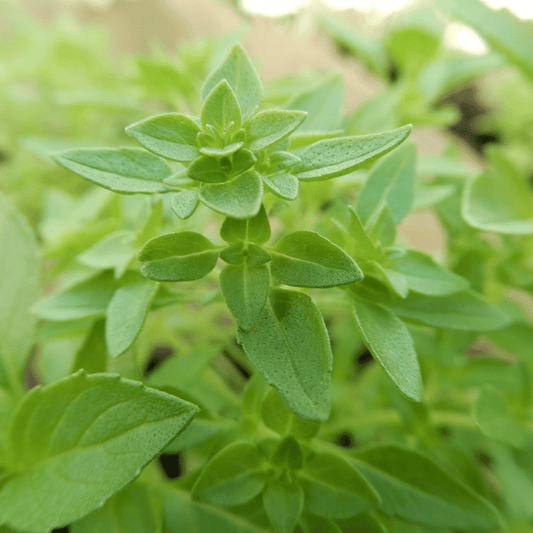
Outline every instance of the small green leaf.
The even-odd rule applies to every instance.
[[[292,533],[298,522],[304,506],[304,493],[300,484],[296,481],[291,481],[271,480],[263,493],[263,503],[267,516],[277,532],[284,533]]]
[[[348,461],[342,457],[328,452],[316,452],[306,464],[303,470],[298,474],[305,492],[305,503],[308,510],[319,516],[332,519],[339,518],[348,518],[380,503],[380,499],[377,493],[358,470]]]
[[[388,203],[383,203],[380,208],[379,211],[375,212],[376,217],[368,221],[368,234],[371,240],[373,240],[378,246],[390,246],[394,243],[396,236],[396,224],[393,213]]]
[[[250,170],[239,176],[233,180],[225,183],[203,185],[200,190],[200,201],[210,208],[229,217],[241,219],[250,218],[254,216],[259,212],[261,205],[263,193],[263,184],[260,176],[255,170]]]
[[[180,113],[164,113],[147,118],[131,125],[126,128],[126,133],[131,136],[147,149],[156,154],[175,161],[186,162],[192,161],[199,155],[198,148],[197,135],[200,131],[198,124],[191,118]]]
[[[271,389],[261,403],[261,417],[265,425],[280,435],[285,435],[288,431],[292,416],[279,394],[275,389]]]
[[[117,290],[113,296],[106,311],[106,329],[105,333],[108,352],[111,357],[117,357],[125,352],[133,343],[141,331],[147,314],[158,288],[158,283],[148,280],[142,280],[125,285]]]
[[[251,266],[246,261],[239,265],[228,265],[220,272],[220,284],[223,295],[227,305],[230,311],[236,320],[238,327],[245,331],[252,329],[262,312],[266,302],[270,281],[269,269],[265,266]]]
[[[186,231],[159,236],[147,242],[138,255],[139,260],[144,263],[140,270],[144,276],[155,281],[187,281],[199,279],[205,276],[215,267],[219,255],[214,246],[207,238],[200,234]]]
[[[304,461],[303,452],[297,440],[291,435],[287,435],[282,439],[274,450],[270,458],[270,462],[277,467],[286,468],[295,471],[300,469],[303,467]]]
[[[218,147],[204,146],[199,150],[201,154],[212,157],[219,158],[228,157],[230,156],[239,150],[244,146],[244,142],[240,141],[229,144],[222,147]]]
[[[145,387],[140,383],[121,378],[117,375],[99,374],[88,376],[82,371],[45,388],[36,387],[25,396],[14,417],[9,436],[12,475],[0,490],[0,522],[17,529],[34,533],[47,533],[55,527],[62,527],[96,509],[115,493],[138,476],[142,468],[149,462],[181,431],[185,428],[197,411],[196,407],[175,397]],[[28,501],[33,502],[28,513]]]
[[[197,189],[185,189],[172,196],[170,203],[171,208],[178,218],[184,220],[192,216],[198,205],[199,201]]]
[[[189,167],[186,174],[192,179],[203,182],[210,183],[222,183],[241,174],[251,168],[257,160],[255,156],[248,149],[239,149],[229,157],[217,158],[205,155],[195,160]]]
[[[262,86],[258,75],[253,65],[245,51],[240,44],[236,44],[220,66],[208,76],[202,87],[202,99],[205,100],[214,87],[225,79],[235,93],[241,109],[243,121],[247,119],[261,103],[262,97]]]
[[[235,133],[241,128],[241,110],[236,97],[232,89],[226,80],[221,80],[212,90],[207,97],[202,107],[201,116],[202,126],[205,130],[207,125],[213,126],[221,139],[226,139],[231,133]]]
[[[307,113],[300,111],[290,111],[284,110],[272,109],[259,112],[252,117],[246,124],[246,143],[250,150],[255,151],[259,151],[288,136],[301,125],[307,117]]]
[[[329,388],[332,360],[328,334],[321,315],[308,296],[298,292],[280,289],[270,289],[268,302],[254,328],[247,332],[238,331],[238,340],[255,366],[269,384],[275,387],[290,409],[304,420],[315,421],[324,421],[329,417],[330,407]]]
[[[105,319],[100,319],[95,321],[93,325],[90,329],[83,343],[75,355],[74,360],[70,369],[70,373],[76,372],[82,369],[89,374],[106,372],[107,368],[107,351],[105,339]],[[57,367],[57,358],[54,365]]]
[[[308,147],[300,154],[301,162],[294,167],[292,172],[299,180],[320,180],[329,179],[349,173],[364,163],[367,163],[385,154],[403,142],[408,136],[412,129],[412,125],[406,125],[392,131],[360,136],[343,137],[319,141]]]
[[[286,172],[279,172],[279,173],[266,176],[262,175],[264,181],[274,194],[284,199],[293,200],[298,196],[299,186],[299,180],[291,174]]]
[[[412,337],[404,323],[386,308],[378,304],[356,300],[354,304],[355,316],[364,341],[369,350],[389,375],[398,388],[407,396],[416,401],[421,401],[422,391],[422,378],[419,364]]]
[[[57,164],[104,188],[120,193],[128,194],[165,192],[170,189],[163,183],[164,179],[171,175],[171,171],[167,164],[160,158],[143,150],[131,148],[105,149],[84,149],[70,150],[57,153],[51,156]]]
[[[327,239],[314,232],[304,231],[299,231],[287,235],[280,240],[272,252],[272,275],[282,283],[293,286],[308,287],[330,287],[352,283],[363,279],[363,274],[353,259],[340,248]]]
[[[249,265],[254,266],[258,266],[263,265],[271,261],[272,259],[271,255],[262,248],[253,244],[248,244],[246,252],[246,260]]]
[[[253,217],[244,220],[227,217],[223,223],[220,231],[220,235],[227,243],[231,244],[239,242],[262,244],[266,243],[271,238],[271,230],[267,214],[263,205],[262,205],[258,213]]]
[[[354,242],[354,256],[361,259],[372,260],[379,259],[381,254],[376,248],[368,236],[360,219],[355,210],[350,206],[348,206],[350,217],[350,223],[348,229],[351,236]]]
[[[266,464],[266,459],[255,445],[244,441],[239,441],[226,446],[209,461],[198,478],[192,489],[191,494],[194,499],[218,505],[230,506],[243,504],[249,501],[261,492],[265,485],[264,469]]]

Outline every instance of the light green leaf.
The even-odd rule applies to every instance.
[[[171,175],[171,170],[163,160],[156,156],[141,149],[129,148],[111,149],[103,148],[101,149],[81,149],[64,151],[51,155],[55,162],[66,169],[76,173],[87,180],[112,191],[126,194],[166,192],[170,189],[163,183],[164,179]]]
[[[241,110],[236,97],[232,89],[226,80],[222,80],[211,91],[203,104],[201,114],[201,120],[202,126],[205,130],[207,125],[214,127],[221,139],[229,138],[229,135],[239,130],[241,126]]]
[[[275,389],[271,389],[261,403],[261,417],[266,426],[281,435],[285,435],[288,431],[292,415],[286,406],[279,394]]]
[[[238,441],[227,446],[215,455],[206,465],[193,487],[191,494],[194,499],[215,504],[228,506],[244,504],[249,501],[262,491],[265,485],[265,474],[266,458],[254,444],[244,441]]]
[[[363,274],[353,259],[340,248],[327,239],[314,232],[304,231],[297,231],[289,234],[282,238],[271,252],[272,258],[271,272],[274,277],[284,284],[303,287],[330,287],[352,283],[363,279]]]
[[[133,343],[140,333],[151,304],[157,292],[159,284],[150,280],[140,280],[123,286],[114,293],[106,312],[106,321],[105,336],[108,352],[111,357],[117,357],[125,352]]]
[[[246,143],[249,149],[253,151],[259,151],[288,136],[302,124],[307,117],[307,113],[300,111],[290,111],[284,110],[272,109],[259,112],[252,117],[246,124]]]
[[[289,173],[283,171],[276,174],[268,175],[261,175],[264,181],[274,194],[284,199],[293,200],[298,196],[299,187],[299,183],[298,179]]]
[[[131,125],[126,128],[126,133],[131,136],[147,149],[156,154],[175,161],[186,162],[194,160],[199,155],[198,148],[197,135],[200,131],[198,124],[191,118],[180,113],[164,113],[147,118]]]
[[[375,260],[380,259],[381,255],[379,251],[374,245],[368,236],[358,215],[352,206],[348,206],[349,216],[349,222],[347,226],[344,226],[341,222],[334,218],[332,218],[332,222],[336,224],[342,231],[350,236],[353,241],[352,254],[356,259]]]
[[[225,183],[203,185],[200,190],[200,201],[210,208],[229,217],[243,219],[253,217],[259,212],[261,205],[263,193],[263,184],[260,176],[255,170],[250,170],[239,176],[233,180]]]
[[[66,374],[76,372],[82,369],[89,374],[106,372],[107,368],[107,351],[105,339],[105,319],[99,319],[94,322],[80,348],[77,350],[69,372],[64,373]],[[54,350],[54,367],[56,370],[58,366],[58,353]],[[67,342],[71,340],[67,338],[60,341],[62,345],[68,345]],[[54,379],[46,383],[50,383],[57,380]],[[59,380],[67,375],[62,375]],[[42,358],[43,352],[40,353]]]
[[[246,261],[239,265],[228,265],[220,272],[220,284],[223,295],[227,305],[230,311],[236,320],[238,327],[245,331],[252,329],[262,312],[266,302],[270,281],[269,269],[265,266],[251,266]]]
[[[252,167],[257,160],[253,153],[246,149],[238,149],[231,157],[219,159],[211,156],[202,156],[194,161],[190,166],[187,171],[188,176],[192,179],[203,182],[210,183],[221,183],[238,176]]]
[[[355,316],[364,341],[369,350],[389,375],[401,392],[411,399],[421,402],[422,394],[422,378],[419,364],[412,337],[404,323],[386,308],[378,304],[356,300],[354,304]]]
[[[0,363],[3,367],[6,381],[13,383],[20,383],[28,360],[29,352],[33,342],[37,319],[29,313],[29,308],[39,296],[39,288],[41,259],[35,238],[25,219],[7,200],[0,192],[0,293],[2,304],[0,308]]]
[[[371,219],[376,218],[384,203],[389,205],[395,221],[398,224],[408,212],[414,199],[414,190],[416,151],[414,144],[406,143],[378,163],[373,169],[368,179],[359,194],[357,202],[357,212],[365,226],[372,225]]]
[[[462,529],[487,529],[492,530],[503,526],[500,515],[491,503],[481,497],[459,480],[453,477],[431,459],[415,451],[393,444],[374,446],[355,452],[354,457],[355,463],[369,481],[379,493],[382,499],[380,510],[388,516],[396,516],[434,527]]]
[[[380,207],[378,211],[374,212],[375,215],[369,220],[367,225],[369,238],[380,246],[390,246],[394,243],[396,236],[396,224],[394,215],[388,203],[383,203]]]
[[[342,136],[345,130],[339,129],[338,130],[328,131],[297,131],[290,137],[289,150],[296,150],[300,148],[306,147],[321,140],[334,138]]]
[[[298,522],[304,506],[304,493],[302,487],[297,481],[285,482],[278,480],[272,480],[268,484],[263,493],[263,504],[267,515],[275,530],[281,533],[292,533]]]
[[[207,238],[200,234],[186,231],[159,236],[147,242],[138,255],[139,260],[144,263],[141,269],[143,275],[156,281],[187,281],[199,279],[207,275],[215,266],[218,259],[218,252],[215,247]]]
[[[187,449],[199,446],[203,444],[213,437],[227,430],[227,426],[222,423],[215,421],[202,419],[197,417],[191,423],[184,431],[165,448],[165,453],[180,453]]]
[[[240,242],[262,244],[266,243],[271,238],[271,230],[267,214],[263,205],[262,205],[258,213],[253,217],[244,220],[227,217],[223,223],[220,232],[220,237],[230,244]]]
[[[390,259],[389,265],[391,269],[404,275],[407,281],[410,290],[430,296],[442,296],[462,291],[468,288],[469,284],[468,280],[444,268],[438,264],[429,256],[420,251],[412,250],[408,250],[404,255],[400,255]]]
[[[300,155],[302,161],[293,168],[292,172],[299,180],[324,180],[347,174],[363,164],[371,161],[387,153],[400,144],[407,138],[413,128],[410,124],[391,131],[368,135],[344,137],[319,141],[308,147]]]
[[[240,141],[222,146],[224,147],[202,146],[199,150],[201,154],[212,157],[218,158],[229,157],[236,152],[241,149],[244,145],[244,141]]]
[[[326,518],[348,518],[380,503],[380,497],[359,471],[347,460],[340,456],[327,452],[316,452],[306,464],[303,470],[298,474],[305,492],[305,503],[308,510],[314,514]]]
[[[245,51],[240,44],[236,44],[231,50],[229,54],[220,66],[207,77],[202,88],[202,99],[205,100],[214,87],[219,84],[222,80],[226,80],[235,94],[241,108],[243,121],[247,119],[260,104],[262,99],[262,86],[258,75],[253,65]]]
[[[308,296],[298,292],[280,289],[270,289],[269,299],[258,322],[252,330],[238,333],[238,340],[255,366],[268,383],[275,388],[291,410],[303,419],[311,421],[325,421],[329,416],[330,409],[329,386],[332,358],[328,335],[321,315]]]
[[[369,262],[370,267],[375,269],[381,281],[392,291],[393,295],[395,294],[404,299],[409,293],[409,288],[407,278],[402,274],[396,271],[384,267],[376,261]]]
[[[48,533],[52,528],[64,526],[96,509],[115,493],[138,476],[142,468],[150,461],[188,424],[197,411],[196,407],[175,397],[144,387],[141,383],[123,379],[117,375],[99,374],[88,376],[82,371],[45,388],[37,387],[27,394],[17,410],[10,430],[9,441],[13,474],[0,491],[0,521],[14,528],[33,533]],[[31,501],[31,512],[27,511]]]
[[[172,196],[170,203],[171,208],[177,217],[184,220],[192,216],[198,205],[199,201],[197,189],[185,189]]]

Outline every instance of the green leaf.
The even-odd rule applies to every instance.
[[[203,185],[200,190],[200,201],[210,208],[229,217],[241,219],[250,218],[254,216],[259,212],[261,205],[263,193],[263,184],[260,176],[255,170],[250,170],[239,176],[233,180],[225,183]]]
[[[361,220],[352,206],[348,206],[350,217],[350,222],[347,229],[354,242],[354,257],[363,259],[370,260],[380,259],[381,255],[368,236],[361,221]]]
[[[380,246],[390,246],[394,243],[396,236],[396,224],[394,215],[388,203],[383,203],[378,211],[374,213],[376,216],[369,220],[368,227],[368,234],[370,239]]]
[[[279,172],[279,173],[266,176],[265,175],[261,175],[264,181],[274,194],[284,199],[293,200],[298,196],[299,186],[299,180],[291,174],[286,172]]]
[[[281,282],[287,285],[305,287],[330,287],[352,283],[363,279],[363,274],[353,259],[340,248],[327,239],[314,232],[304,231],[297,231],[289,234],[282,238],[271,252],[272,258],[272,275]]]
[[[438,264],[429,256],[420,251],[412,250],[408,250],[404,255],[400,255],[390,259],[389,265],[391,269],[404,275],[410,290],[430,296],[442,296],[455,293],[460,292],[468,288],[469,284],[468,280],[444,268]]]
[[[285,435],[288,431],[292,416],[279,394],[275,389],[271,389],[261,403],[261,417],[265,425],[280,435]]]
[[[164,179],[171,175],[171,170],[163,160],[156,156],[141,149],[130,148],[110,149],[104,148],[102,149],[81,149],[64,151],[51,155],[55,162],[66,169],[76,173],[87,180],[109,190],[125,194],[165,192],[170,189],[163,183]]]
[[[266,464],[266,459],[255,444],[243,441],[239,441],[228,445],[215,455],[206,465],[193,487],[191,494],[194,499],[215,504],[228,506],[244,504],[249,501],[261,492],[265,485],[264,469]]]
[[[142,468],[156,456],[190,421],[197,411],[196,407],[175,397],[145,387],[140,383],[121,378],[117,375],[99,374],[89,376],[80,372],[45,388],[37,387],[27,394],[15,414],[9,435],[12,475],[0,491],[0,521],[14,528],[33,533],[48,533],[52,528],[64,526],[96,509],[115,493],[138,476]],[[27,511],[31,501],[31,512]]]
[[[73,373],[83,369],[89,374],[106,372],[107,368],[107,351],[105,339],[105,319],[100,319],[95,321],[93,325],[90,329],[82,345],[76,353],[69,373]],[[57,351],[55,354],[54,366],[57,370]],[[43,352],[40,353],[42,358]]]
[[[39,288],[41,259],[35,238],[25,219],[7,200],[0,192],[0,294],[3,302],[0,308],[0,364],[4,369],[6,380],[12,383],[20,383],[27,363],[30,350],[33,343],[37,319],[29,313],[29,308],[39,296]]]
[[[203,182],[210,183],[222,183],[241,174],[251,168],[257,160],[253,153],[246,149],[238,149],[231,157],[217,158],[205,155],[195,160],[189,167],[186,174],[192,179]]]
[[[206,237],[197,233],[186,231],[159,236],[147,242],[138,255],[139,260],[144,263],[140,270],[145,277],[157,281],[187,281],[199,279],[207,275],[216,265],[218,258],[218,252],[215,247]]]
[[[220,235],[224,241],[230,244],[240,242],[262,244],[266,243],[271,238],[271,230],[267,214],[263,205],[262,205],[258,213],[253,217],[244,220],[227,217],[223,223],[220,231]]]
[[[270,462],[274,465],[281,468],[287,468],[290,470],[295,471],[301,469],[304,463],[304,459],[303,452],[297,440],[291,435],[287,435],[282,439],[274,450],[270,457]]]
[[[299,524],[303,533],[343,533],[341,529],[335,521],[317,516],[304,511],[301,516]]]
[[[379,493],[382,499],[380,510],[388,516],[396,516],[435,527],[462,529],[492,529],[503,525],[498,512],[492,505],[459,480],[454,478],[432,460],[418,452],[393,444],[375,445],[354,453],[355,463]]]
[[[126,128],[126,133],[131,136],[147,149],[156,154],[175,161],[188,162],[199,156],[198,148],[197,135],[200,131],[198,124],[191,118],[180,113],[164,113],[147,118],[131,125]]]
[[[251,330],[259,318],[266,303],[270,280],[269,272],[267,266],[252,266],[246,261],[239,265],[228,265],[220,272],[220,285],[224,298],[229,309],[236,321],[239,328],[245,331]]]
[[[202,126],[205,130],[207,125],[213,126],[221,139],[226,139],[231,134],[239,130],[241,126],[241,110],[236,97],[232,89],[226,80],[221,80],[212,90],[207,97],[202,107],[201,116],[201,120]]]
[[[300,155],[301,161],[293,168],[292,172],[299,180],[320,180],[329,179],[349,173],[364,163],[370,162],[387,153],[400,144],[407,138],[413,128],[410,124],[391,131],[368,135],[344,137],[319,141],[306,148]]]
[[[348,518],[380,503],[380,497],[359,471],[348,461],[342,457],[328,452],[316,452],[306,464],[303,470],[298,474],[305,492],[305,501],[307,509],[314,514],[326,518]]]
[[[380,161],[373,169],[359,194],[357,202],[357,212],[365,226],[371,225],[371,218],[376,218],[384,203],[389,205],[396,224],[400,222],[409,211],[414,198],[415,165],[416,157],[415,145],[408,142]]]
[[[199,201],[197,189],[185,189],[172,196],[170,203],[171,208],[178,218],[184,220],[190,217],[195,211],[198,205]]]
[[[238,142],[234,142],[230,144],[226,144],[225,146],[221,147],[204,146],[200,149],[200,153],[207,156],[218,158],[229,157],[236,152],[241,149],[244,145],[243,140]]]
[[[300,111],[290,111],[284,110],[272,109],[259,112],[252,117],[246,125],[246,143],[249,149],[253,151],[259,151],[288,136],[302,124],[307,117],[307,113]]]
[[[222,80],[226,80],[235,94],[241,109],[243,121],[247,119],[261,103],[262,97],[262,86],[258,75],[253,65],[245,51],[240,44],[236,44],[220,66],[207,77],[202,88],[202,99],[205,100],[215,86],[219,84]]]
[[[165,448],[165,453],[180,453],[187,449],[199,446],[203,444],[213,437],[220,434],[228,427],[218,422],[209,420],[204,420],[200,418],[195,418],[185,430]]]
[[[311,421],[325,421],[329,416],[330,409],[329,386],[332,358],[328,335],[321,315],[308,296],[298,292],[280,289],[270,289],[268,302],[254,328],[248,332],[238,331],[238,340],[255,366],[268,383],[275,388],[291,410],[303,419]]]
[[[135,341],[141,330],[150,307],[158,289],[158,283],[148,280],[141,280],[123,286],[114,293],[106,312],[106,322],[105,335],[108,352],[111,357],[117,357],[125,352]]]
[[[275,530],[281,533],[292,533],[298,522],[304,506],[304,493],[302,487],[297,481],[285,482],[278,480],[272,480],[268,484],[263,493],[263,504],[267,515]]]
[[[321,140],[335,138],[342,136],[345,130],[339,129],[340,130],[326,131],[300,131],[296,132],[290,137],[289,148],[291,150],[296,150],[300,148],[306,147]]]
[[[355,316],[364,341],[369,350],[389,375],[401,392],[411,399],[421,402],[422,394],[422,378],[419,364],[412,337],[404,323],[386,308],[378,304],[356,300],[354,304]]]

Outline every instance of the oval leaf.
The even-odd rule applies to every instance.
[[[235,132],[241,127],[241,110],[236,97],[232,89],[226,80],[221,80],[213,89],[207,97],[202,107],[201,116],[201,120],[202,126],[205,130],[207,125],[212,125],[223,140],[231,132]]]
[[[286,172],[282,172],[275,174],[266,176],[262,175],[264,181],[274,194],[284,199],[293,200],[298,196],[299,188],[299,182],[297,178]]]
[[[172,196],[170,203],[171,208],[178,218],[183,219],[183,220],[189,218],[193,214],[197,207],[199,202],[198,196],[198,192],[195,188],[190,190],[186,189],[179,192]]]
[[[308,114],[302,111],[290,111],[284,110],[273,109],[260,112],[254,115],[246,125],[247,145],[251,151],[259,151],[286,137],[299,127],[306,118]]]
[[[304,493],[300,484],[294,481],[288,482],[283,482],[279,480],[271,480],[263,493],[263,504],[265,511],[276,531],[283,533],[292,533],[298,522],[304,507]]]
[[[220,232],[220,237],[230,244],[241,242],[252,242],[258,244],[264,244],[271,238],[271,230],[268,218],[264,206],[261,206],[258,214],[251,218],[245,219],[235,219],[228,217],[224,220]]]

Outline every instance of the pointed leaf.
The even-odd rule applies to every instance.
[[[246,125],[246,143],[250,150],[255,151],[259,151],[288,136],[301,125],[307,117],[307,113],[300,111],[292,111],[272,109],[259,112],[254,115]]]
[[[223,140],[231,132],[236,132],[241,126],[241,110],[236,97],[232,89],[226,80],[223,80],[216,85],[207,97],[202,107],[201,118],[202,126],[205,130],[207,125],[212,125]]]
[[[70,370],[72,374],[82,369],[89,374],[106,372],[107,368],[107,351],[105,339],[105,319],[99,319],[94,322],[80,348],[76,353]]]
[[[179,218],[184,220],[192,216],[198,205],[199,201],[197,189],[185,189],[172,196],[170,204],[172,210],[176,215]]]
[[[298,196],[299,186],[299,180],[291,174],[286,172],[280,172],[280,173],[269,175],[268,176],[262,175],[264,181],[274,194],[284,199],[293,200]]]
[[[300,484],[294,481],[290,482],[284,482],[277,480],[271,480],[263,493],[263,503],[266,513],[275,529],[281,533],[292,533],[298,522],[304,506],[304,493]]]
[[[262,244],[266,243],[271,238],[271,230],[268,218],[264,206],[261,206],[260,210],[254,217],[246,219],[236,219],[228,217],[224,220],[220,232],[220,237],[230,244],[240,242]]]

